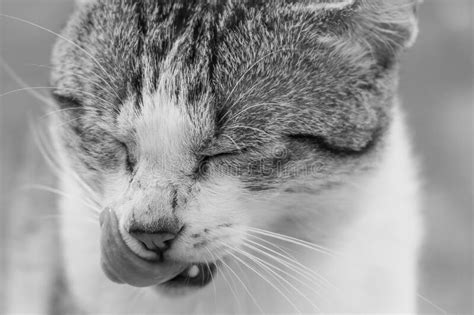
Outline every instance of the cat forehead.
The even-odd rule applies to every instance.
[[[349,6],[353,5],[355,2],[355,0],[304,0],[300,1],[291,1],[296,9],[319,10],[327,10],[342,9]],[[87,5],[92,4],[100,0],[75,0],[75,3],[79,6]],[[209,3],[213,4],[217,3],[217,0],[210,0]]]
[[[339,1],[273,1],[229,2],[201,1],[194,4],[187,1],[97,1],[78,11],[65,31],[65,35],[81,47],[62,41],[55,48],[53,82],[62,92],[84,90],[81,96],[74,95],[83,105],[93,108],[93,112],[115,113],[125,99],[134,101],[139,110],[146,93],[152,93],[164,86],[168,97],[176,97],[183,113],[193,116],[193,123],[198,125],[213,119],[215,132],[225,133],[238,145],[240,140],[248,142],[260,142],[283,133],[313,133],[335,139],[343,146],[349,144],[358,148],[368,141],[368,135],[378,128],[378,115],[384,115],[389,111],[383,108],[390,94],[391,82],[382,82],[380,87],[376,83],[384,77],[375,71],[377,51],[364,46],[368,39],[361,44],[354,41],[355,36],[342,36],[344,28],[359,27],[342,22],[353,13],[351,1],[346,1],[344,8],[335,6]],[[333,4],[317,14],[308,14],[306,10],[295,9],[295,4]],[[382,64],[392,48],[388,46],[401,38],[397,35],[379,47]],[[338,13],[346,7],[350,10],[342,14]],[[407,4],[412,0],[398,0]]]
[[[78,77],[73,78],[69,74],[74,73],[91,79],[97,83],[93,86],[85,84],[86,88],[94,90],[109,87],[120,98],[129,97],[134,94],[140,94],[143,86],[147,85],[151,89],[156,88],[163,71],[173,71],[180,77],[176,79],[175,87],[180,89],[185,88],[190,91],[188,95],[192,104],[192,98],[206,91],[207,85],[211,85],[216,95],[222,97],[227,93],[236,95],[239,91],[234,88],[244,87],[246,82],[237,83],[241,74],[245,72],[252,78],[252,72],[259,71],[264,67],[274,70],[276,65],[265,61],[277,61],[278,57],[284,58],[285,52],[318,45],[306,33],[317,24],[314,20],[301,18],[301,14],[286,10],[274,10],[264,2],[258,1],[243,4],[237,3],[230,6],[227,2],[211,5],[203,0],[194,6],[187,1],[118,1],[87,1],[86,9],[79,11],[65,31],[65,35],[74,42],[79,42],[85,49],[57,47],[53,59],[60,73],[53,73],[53,81],[66,84],[84,85]],[[308,40],[299,47],[293,47],[303,36]],[[221,100],[216,100],[223,106],[231,102]],[[281,5],[286,1],[273,1]],[[311,5],[323,1],[310,1]],[[338,1],[326,1],[332,5]],[[118,103],[116,98],[110,103]],[[109,81],[104,87],[103,81]],[[281,23],[284,18],[288,23]],[[62,43],[64,47],[70,43]],[[258,64],[252,65],[258,59]],[[108,97],[109,91],[105,91]]]
[[[155,161],[160,161],[165,165],[172,166],[177,160],[182,159],[190,154],[196,146],[196,143],[192,140],[200,136],[191,121],[189,116],[168,94],[158,91],[151,94],[145,93],[142,106],[142,114],[138,116],[133,126],[140,153],[142,157]]]

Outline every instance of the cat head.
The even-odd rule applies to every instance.
[[[154,1],[111,0],[107,1],[81,1],[54,49],[52,83],[55,87],[54,95],[61,110],[57,114],[58,123],[53,127],[59,145],[69,164],[100,196],[103,207],[112,210],[114,216],[103,219],[109,221],[118,218],[117,225],[105,224],[121,233],[104,232],[117,242],[124,241],[132,252],[126,254],[141,259],[179,262],[182,268],[169,276],[175,276],[188,266],[214,262],[230,249],[240,247],[252,227],[270,229],[284,218],[295,214],[294,208],[311,213],[315,209],[290,197],[296,194],[316,198],[325,192],[340,189],[347,181],[371,171],[384,148],[384,138],[391,119],[391,111],[397,86],[397,66],[400,52],[412,44],[416,35],[415,0],[381,1],[375,0],[263,1]],[[125,268],[123,264],[113,268],[105,250],[105,269]],[[128,277],[116,280],[134,284]],[[117,260],[127,260],[115,252]]]

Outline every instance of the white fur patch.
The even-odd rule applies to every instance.
[[[156,161],[158,159],[164,167],[169,163],[175,163],[179,157],[183,157],[183,154],[189,145],[191,128],[191,123],[181,107],[174,101],[164,89],[159,89],[155,94],[144,94],[142,109],[142,113],[137,123],[136,129],[140,153],[151,158]]]

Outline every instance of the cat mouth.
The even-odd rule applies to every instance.
[[[167,261],[147,260],[138,256],[128,247],[120,234],[118,226],[118,219],[113,211],[106,209],[100,214],[101,234],[101,262],[102,268],[105,274],[111,281],[121,284],[128,284],[136,287],[161,286],[171,288],[192,287],[197,288],[202,287],[211,282],[217,269],[217,265],[214,263]]]
[[[217,269],[217,265],[214,263],[196,263],[198,264],[193,264],[187,269],[175,277],[161,284],[162,286],[167,287],[173,288],[192,287],[198,288],[203,287],[210,283],[213,279]]]

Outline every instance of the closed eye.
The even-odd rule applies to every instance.
[[[338,146],[329,142],[326,138],[317,135],[299,134],[289,135],[287,136],[291,141],[296,142],[310,146],[315,147],[319,150],[322,150],[331,154],[343,157],[362,155],[371,149],[375,141],[371,141],[363,148],[359,150],[356,150],[352,148]]]
[[[220,152],[215,154],[209,155],[204,155],[202,156],[206,159],[218,159],[223,158],[234,157],[238,155],[243,154],[246,150],[244,149],[240,149],[242,150],[237,150],[225,152]]]
[[[53,98],[62,110],[63,109],[78,109],[76,110],[82,109],[82,105],[80,101],[74,97],[61,95],[61,94],[54,90],[51,94]]]
[[[135,170],[137,161],[135,156],[131,153],[129,148],[125,143],[121,142],[121,144],[125,150],[126,154],[126,167],[127,171],[131,174],[133,174]]]
[[[204,154],[198,155],[198,161],[195,170],[193,171],[193,175],[196,179],[205,177],[209,171],[209,165],[212,161],[219,160],[236,157],[246,152],[246,149],[239,150],[235,150],[231,151],[220,152],[213,154]]]

